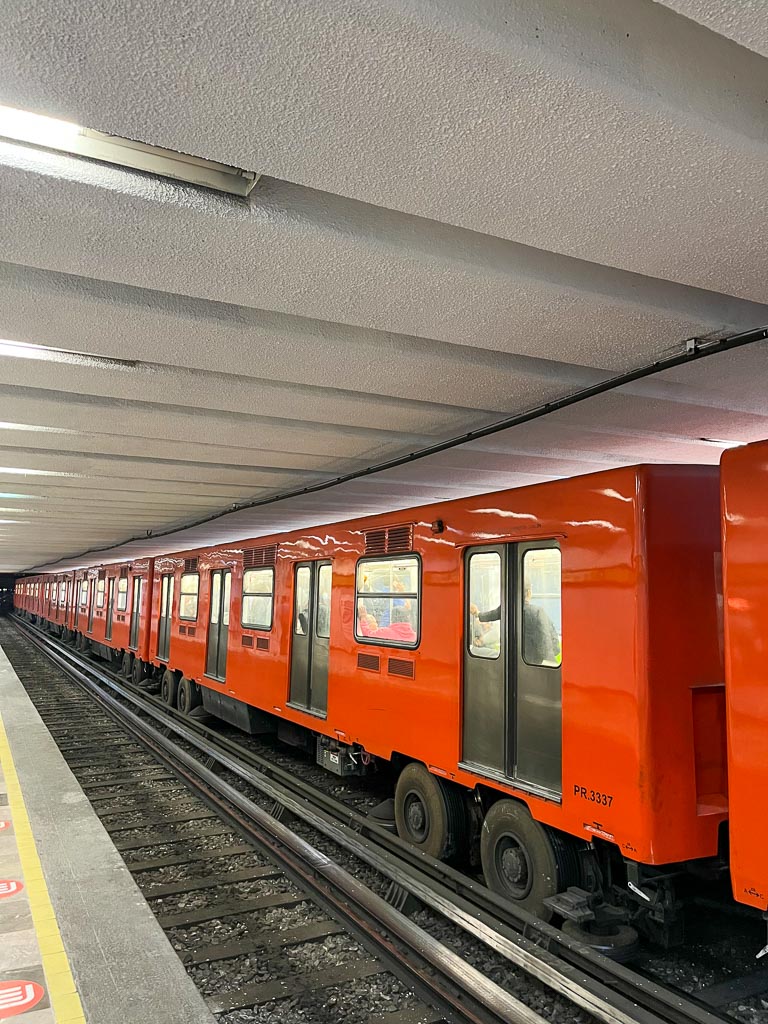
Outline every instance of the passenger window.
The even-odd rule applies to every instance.
[[[330,633],[332,568],[331,564],[321,564],[318,569],[316,635],[321,638],[330,638]]]
[[[561,552],[557,547],[526,550],[523,560],[522,658],[527,664],[535,666],[558,667],[562,662],[561,589]]]
[[[419,606],[419,562],[416,556],[405,556],[400,558],[363,560],[358,563],[356,578],[356,624],[355,635],[358,640],[370,641],[396,646],[416,647],[418,642]]]
[[[58,585],[55,581],[51,586],[51,603],[55,604],[57,601],[58,589]]]
[[[97,586],[96,605],[100,608],[104,606],[105,594],[105,579],[99,579],[97,582]]]
[[[123,612],[127,610],[128,587],[128,577],[122,577],[118,580],[117,601],[117,610]]]
[[[81,584],[81,589],[80,604],[83,608],[87,605],[88,589],[88,584],[87,580],[83,580]]]
[[[468,571],[468,618],[466,637],[470,656],[492,659],[499,658],[501,651],[501,609],[502,587],[501,558],[500,553],[487,551],[470,555]]]
[[[241,622],[244,627],[265,630],[272,629],[273,611],[274,570],[270,568],[245,571],[243,578],[243,589]]]
[[[296,572],[294,630],[297,635],[307,635],[309,626],[309,611],[311,571],[309,566],[300,566]]]
[[[186,573],[181,575],[180,584],[179,615],[180,619],[191,621],[196,621],[198,614],[199,582],[199,573]]]

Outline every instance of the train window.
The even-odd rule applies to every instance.
[[[274,571],[271,567],[246,571],[243,577],[243,589],[241,622],[244,627],[265,630],[272,629],[273,611]]]
[[[88,591],[88,583],[85,578],[81,583],[80,603],[81,607],[85,607],[87,605]]]
[[[365,559],[358,562],[356,578],[356,622],[355,635],[358,640],[396,646],[416,647],[418,643],[419,605],[419,560],[415,555],[383,559]]]
[[[117,594],[117,610],[123,612],[127,610],[128,590],[128,577],[122,577],[118,579]]]
[[[469,617],[466,630],[466,638],[470,656],[494,659],[499,658],[502,644],[501,623],[502,581],[502,566],[501,557],[498,552],[485,551],[471,555],[468,564],[468,573]]]
[[[522,657],[527,664],[535,666],[558,667],[562,662],[561,593],[561,552],[557,547],[526,550],[523,561]]]
[[[49,597],[49,584],[46,582],[44,586],[44,600],[47,601]]]
[[[294,630],[297,635],[308,635],[309,627],[309,615],[311,572],[310,566],[300,566],[296,572],[295,601]]]
[[[332,564],[321,564],[318,569],[316,628],[316,635],[321,638],[330,638],[330,632],[332,569]]]
[[[199,573],[185,573],[181,575],[180,584],[179,618],[185,620],[196,621],[198,614],[199,580]]]
[[[58,583],[54,582],[51,586],[51,603],[57,603],[58,591]]]
[[[96,605],[100,608],[104,606],[105,596],[105,579],[102,578],[97,580]]]

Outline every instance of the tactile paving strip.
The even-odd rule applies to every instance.
[[[0,1021],[15,1019],[24,1024],[84,1024],[84,1014],[47,889],[5,729],[0,714]]]

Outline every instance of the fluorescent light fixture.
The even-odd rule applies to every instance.
[[[728,449],[740,447],[748,443],[744,441],[739,441],[700,437],[698,440],[705,443]]]
[[[0,138],[55,150],[120,166],[127,167],[240,196],[248,196],[261,175],[250,171],[126,139],[46,116],[0,105]]]
[[[44,432],[72,434],[77,433],[77,431],[61,428],[38,425],[9,422],[0,421],[0,430],[30,431],[31,432]],[[2,342],[0,342],[0,349],[2,346]]]
[[[0,499],[14,499],[31,500],[29,499],[39,500],[39,496],[9,492],[0,492]]]
[[[17,467],[0,467],[0,474],[9,474],[28,475],[58,477],[77,477],[79,474],[58,471],[50,471]]]

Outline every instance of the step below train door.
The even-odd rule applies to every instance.
[[[292,626],[291,663],[289,705],[325,717],[327,709],[332,567],[331,562],[308,562],[295,566],[293,622]]]
[[[562,789],[561,773],[562,751],[560,583],[560,549],[555,541],[474,547],[465,555],[465,615],[462,742],[462,765],[473,771],[558,800]]]
[[[221,682],[225,682],[228,646],[228,635],[230,616],[231,570],[215,570],[211,572],[210,586],[209,616],[205,675]]]

